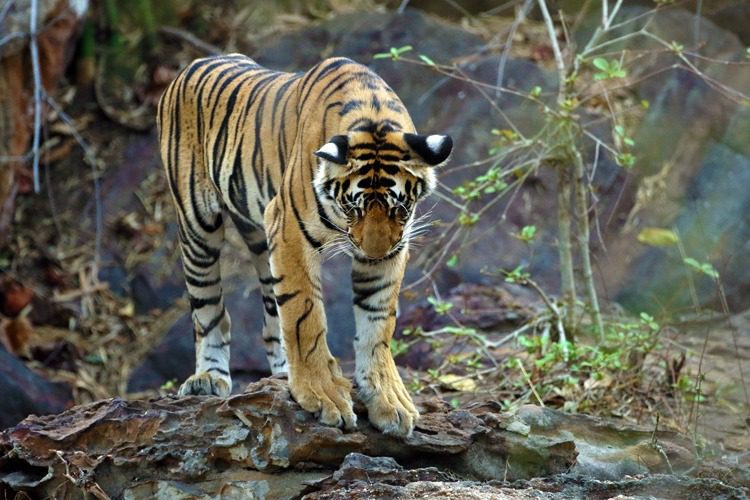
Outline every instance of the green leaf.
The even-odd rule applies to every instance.
[[[637,240],[641,243],[651,246],[660,247],[666,247],[676,245],[679,241],[679,236],[672,230],[654,227],[647,227],[640,231],[640,232],[637,236]]]
[[[391,53],[377,53],[373,55],[373,59],[382,59],[389,58],[391,57]]]
[[[475,213],[470,213],[464,212],[459,215],[459,224],[466,226],[471,226],[477,223],[479,219],[479,215]]]
[[[541,93],[542,92],[542,88],[539,86],[535,86],[530,90],[529,95],[532,97],[538,97]]]
[[[609,63],[606,59],[598,57],[600,58],[595,58],[592,62],[593,66],[603,71],[608,72],[610,69],[610,65]]]
[[[518,234],[512,234],[512,236],[526,243],[532,242],[535,238],[537,231],[537,227],[533,225],[524,226]]]
[[[690,257],[687,257],[682,260],[686,265],[696,271],[706,275],[714,279],[719,279],[719,273],[715,269],[710,263],[702,263]]]
[[[425,63],[430,66],[436,66],[436,64],[432,59],[427,56],[423,54],[419,54],[419,58]]]
[[[616,161],[619,166],[626,168],[632,167],[635,163],[636,157],[630,153],[621,153],[616,156]]]
[[[684,50],[684,46],[676,41],[672,41],[670,44],[670,49],[676,53],[678,54],[682,52]]]
[[[454,305],[453,303],[442,301],[434,297],[428,297],[427,300],[433,307],[435,311],[438,315],[443,315],[450,311]]]
[[[450,268],[454,268],[457,265],[458,261],[458,256],[454,253],[446,262],[446,266]]]

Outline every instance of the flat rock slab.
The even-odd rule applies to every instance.
[[[416,397],[422,417],[412,436],[402,439],[385,436],[368,424],[364,407],[356,407],[361,422],[351,433],[321,425],[290,397],[285,379],[270,378],[249,385],[244,392],[226,399],[211,397],[172,397],[130,401],[114,398],[76,407],[59,414],[41,417],[31,416],[0,434],[0,493],[28,492],[33,497],[82,498],[84,492],[118,498],[152,498],[159,495],[183,498],[241,497],[280,498],[298,496],[311,480],[323,479],[318,490],[347,477],[387,477],[396,471],[412,482],[445,483],[458,480],[486,481],[499,480],[510,481],[572,473],[599,479],[620,479],[627,474],[684,472],[696,465],[694,450],[689,440],[673,433],[615,425],[599,419],[526,405],[514,414],[502,413],[494,401],[477,402],[464,409],[455,409],[437,397]],[[324,478],[345,462],[345,468],[327,482]]]

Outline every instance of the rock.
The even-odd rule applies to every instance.
[[[33,496],[50,496],[65,491],[65,498],[80,498],[83,491],[127,498],[150,498],[154,495],[183,495],[187,498],[209,498],[222,492],[271,498],[281,490],[293,496],[302,492],[301,480],[321,479],[338,469],[332,476],[310,486],[321,490],[337,482],[353,485],[370,474],[390,487],[415,482],[443,483],[459,479],[490,480],[516,480],[574,472],[602,479],[620,479],[628,473],[684,472],[695,466],[695,452],[689,440],[673,433],[616,425],[590,417],[570,416],[547,408],[523,407],[515,415],[500,413],[492,401],[478,402],[464,409],[454,409],[436,397],[418,397],[415,401],[423,415],[411,437],[402,440],[381,434],[368,424],[363,406],[356,405],[360,425],[351,433],[320,425],[312,415],[302,410],[290,397],[284,379],[271,378],[249,385],[244,392],[226,399],[211,397],[162,398],[128,401],[116,398],[79,406],[53,416],[32,416],[0,434],[0,491],[8,494],[23,489]],[[529,432],[517,432],[521,426]]]
[[[0,392],[3,398],[2,411],[0,411],[0,429],[15,425],[30,414],[41,415],[60,412],[72,404],[72,394],[70,388],[64,385],[50,382],[31,370],[20,360],[8,352],[0,344]]]
[[[747,489],[729,486],[716,479],[699,479],[658,474],[651,476],[609,481],[593,479],[574,474],[563,474],[552,477],[527,480],[482,482],[461,480],[455,477],[449,477],[433,468],[405,470],[391,459],[381,457],[373,458],[353,453],[346,457],[340,468],[330,476],[314,483],[303,492],[302,498],[307,500],[336,499],[439,499],[452,498],[484,500],[489,499],[498,500],[544,498],[560,499],[579,498],[693,498],[710,499],[718,497],[727,498],[746,498]]]

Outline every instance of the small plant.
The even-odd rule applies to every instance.
[[[378,53],[374,54],[373,59],[381,59],[390,58],[394,61],[397,61],[401,59],[401,55],[412,50],[414,48],[410,45],[399,47],[391,47],[388,52]]]
[[[164,392],[171,392],[175,390],[177,386],[177,379],[169,379],[160,386],[160,390]]]
[[[391,339],[390,344],[390,349],[393,356],[395,358],[408,351],[410,344],[405,341],[398,339]]]
[[[537,232],[537,227],[533,225],[527,225],[522,228],[520,232],[516,234],[514,232],[513,237],[527,244],[532,243],[535,239]]]
[[[526,282],[530,278],[530,273],[526,272],[523,270],[525,266],[521,265],[511,271],[505,273],[505,282],[510,283],[516,283],[521,284]]]
[[[700,262],[690,257],[684,257],[683,259],[683,263],[693,270],[697,272],[701,273],[714,279],[719,279],[719,274],[716,270],[710,263],[704,262]]]
[[[622,67],[622,63],[616,59],[609,60],[599,57],[593,59],[592,63],[594,67],[601,71],[594,73],[594,79],[598,81],[602,80],[618,78],[623,78],[627,76],[627,71]]]
[[[444,315],[453,308],[453,303],[449,302],[438,299],[434,297],[428,297],[427,300],[433,307],[435,311],[438,315]]]

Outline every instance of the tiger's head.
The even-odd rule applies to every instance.
[[[436,182],[434,168],[446,162],[452,150],[453,140],[447,135],[422,135],[393,130],[384,132],[356,131],[334,136],[314,153],[319,159],[314,184],[318,197],[340,218],[346,220],[346,235],[354,250],[369,259],[381,259],[398,251],[408,242],[414,220],[414,210],[418,201],[434,189]]]

